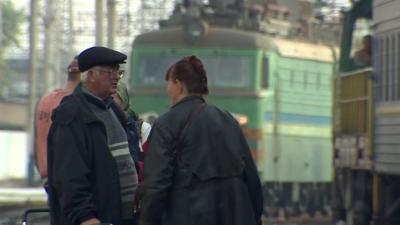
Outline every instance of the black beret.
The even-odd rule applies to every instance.
[[[78,57],[78,63],[79,69],[82,73],[83,72],[93,67],[93,66],[102,65],[107,65],[120,64],[125,63],[126,58],[128,57],[124,54],[120,52],[104,47],[96,46],[87,49],[81,52]]]

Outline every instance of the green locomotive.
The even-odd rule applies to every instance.
[[[159,30],[138,35],[133,43],[130,65],[130,75],[129,84],[133,95],[132,106],[143,117],[156,116],[168,110],[169,104],[165,89],[166,85],[165,74],[170,65],[185,55],[196,55],[204,62],[208,77],[210,94],[207,98],[208,102],[226,110],[233,114],[242,126],[259,170],[264,187],[264,194],[267,214],[274,216],[279,208],[295,213],[308,210],[311,214],[319,209],[323,210],[328,205],[330,193],[329,187],[333,177],[332,160],[333,156],[332,139],[332,82],[335,63],[335,49],[326,45],[290,39],[276,33],[270,33],[267,29],[261,30],[262,23],[249,15],[256,14],[237,5],[227,7],[212,5],[207,6],[193,4],[178,6],[169,20],[161,21]]]

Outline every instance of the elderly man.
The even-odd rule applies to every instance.
[[[66,97],[54,112],[52,118],[53,122],[48,136],[49,198],[51,210],[51,225],[96,225],[100,224],[129,225],[135,224],[133,213],[134,194],[137,186],[137,173],[132,158],[129,153],[129,145],[126,130],[126,117],[112,99],[111,95],[117,92],[117,84],[124,72],[119,69],[120,64],[126,62],[126,55],[114,50],[103,47],[92,47],[81,52],[78,58],[79,71],[86,72],[82,82],[70,96]]]

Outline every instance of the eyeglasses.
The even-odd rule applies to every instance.
[[[118,75],[119,78],[122,78],[124,76],[125,72],[124,70],[114,70],[116,69],[108,70],[103,69],[95,68],[97,69],[93,69],[99,72],[105,73],[106,74],[111,77],[113,75]]]

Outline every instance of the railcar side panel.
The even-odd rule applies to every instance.
[[[376,83],[375,88],[376,97],[375,118],[375,137],[374,148],[375,154],[374,169],[378,173],[393,175],[400,175],[400,134],[397,127],[400,125],[400,89],[399,85],[400,79],[399,65],[400,53],[400,32],[399,28],[400,20],[398,13],[400,9],[400,1],[374,1],[374,22],[376,25],[374,36],[376,54],[374,54],[374,63]]]
[[[275,63],[275,69],[272,73],[274,82],[272,89],[274,94],[267,101],[271,103],[270,111],[264,112],[265,134],[265,154],[270,157],[265,158],[264,173],[264,179],[268,182],[274,181],[285,182],[330,182],[332,179],[332,148],[331,137],[332,103],[331,84],[333,67],[331,63],[309,60],[292,58],[277,56]]]

